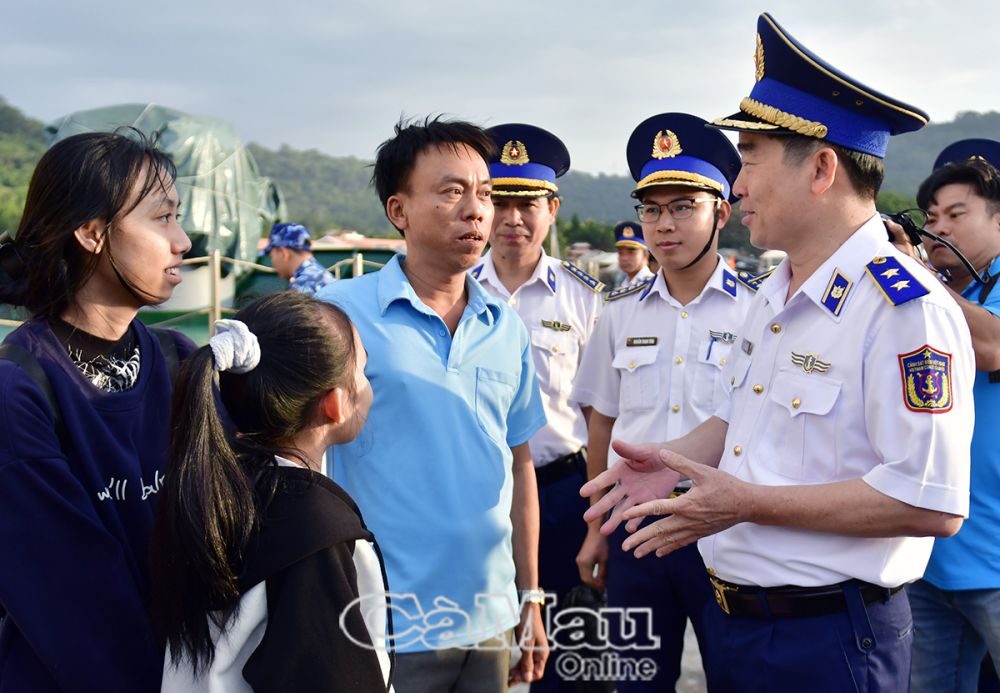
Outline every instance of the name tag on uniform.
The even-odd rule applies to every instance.
[[[626,347],[655,346],[658,342],[658,337],[653,336],[651,337],[627,337],[626,342]]]

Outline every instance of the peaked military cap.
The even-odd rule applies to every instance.
[[[498,149],[498,157],[489,164],[494,196],[503,197],[539,197],[559,192],[555,180],[568,171],[570,164],[569,152],[561,140],[551,133],[541,128],[526,124],[511,123],[491,127],[486,131],[493,137]]]
[[[715,127],[768,134],[798,134],[816,138],[856,151],[884,158],[889,136],[916,130],[928,123],[928,115],[921,110],[868,87],[840,71],[817,56],[791,36],[768,14],[763,13],[758,19],[755,56],[756,82],[749,96],[741,100],[739,113],[712,122]]]
[[[627,221],[617,224],[614,228],[616,243],[616,247],[634,247],[648,250],[640,223]]]
[[[979,138],[959,140],[945,148],[939,155],[934,164],[933,169],[936,170],[949,163],[963,164],[971,160],[983,160],[1000,170],[1000,142],[994,140]]]
[[[679,185],[712,191],[729,201],[735,201],[730,190],[741,168],[741,160],[734,146],[723,133],[708,127],[705,120],[685,113],[664,113],[648,118],[637,126],[629,138],[626,151],[630,172],[637,185],[631,196],[638,197],[641,190],[657,185]]]

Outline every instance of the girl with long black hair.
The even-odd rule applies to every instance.
[[[140,307],[165,302],[180,281],[180,261],[191,244],[179,224],[174,164],[137,132],[79,134],[60,141],[43,155],[32,176],[21,221],[14,237],[0,244],[0,302],[25,307],[32,317],[7,337],[0,369],[0,609],[0,691],[154,691],[159,685],[163,660],[148,618],[148,544],[166,459],[169,427],[170,373],[160,341],[135,318]],[[162,343],[183,358],[195,345],[175,332]]]
[[[373,396],[364,372],[366,354],[349,319],[340,309],[295,292],[284,292],[257,300],[229,320],[220,321],[209,345],[194,352],[180,372],[174,397],[170,455],[153,542],[153,616],[168,649],[162,691],[169,693],[264,691],[386,692],[391,686],[391,660],[384,643],[390,625],[384,571],[378,550],[352,498],[320,472],[326,447],[351,441],[362,428]],[[220,416],[219,400],[227,417]]]

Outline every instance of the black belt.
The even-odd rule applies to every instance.
[[[535,469],[536,478],[539,485],[549,484],[566,478],[581,470],[586,478],[586,455],[585,448],[560,457]]]
[[[774,617],[818,616],[844,612],[847,608],[844,586],[852,583],[856,585],[864,603],[868,605],[877,602],[886,602],[901,590],[902,586],[888,588],[857,580],[827,586],[811,587],[788,586],[765,588],[728,583],[713,576],[710,580],[716,601],[722,611],[731,616]]]

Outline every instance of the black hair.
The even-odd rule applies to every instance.
[[[58,317],[70,304],[97,267],[99,252],[85,260],[74,233],[79,227],[93,220],[104,221],[106,241],[100,253],[107,252],[112,265],[126,289],[142,301],[153,302],[155,297],[146,296],[124,279],[114,263],[110,230],[115,222],[132,211],[144,199],[155,190],[168,188],[177,176],[173,162],[137,129],[123,128],[113,133],[97,132],[74,135],[56,143],[39,160],[29,184],[23,213],[14,239],[0,246],[0,302],[25,307],[33,314],[45,317]],[[138,183],[139,194],[133,198],[133,190]]]
[[[834,151],[854,190],[862,199],[874,201],[882,184],[884,177],[884,163],[881,159],[873,155],[851,150],[839,145],[812,137],[794,134],[772,135],[781,139],[784,150],[784,160],[786,164],[793,165],[801,164],[805,158],[820,148],[827,147]]]
[[[225,617],[218,615],[239,602],[238,574],[244,552],[259,526],[265,504],[273,492],[274,475],[263,473],[275,465],[275,455],[303,459],[289,444],[293,436],[315,420],[321,398],[336,386],[355,393],[356,352],[352,324],[341,309],[291,290],[258,299],[235,314],[256,335],[260,348],[259,365],[244,374],[221,371],[215,389],[215,361],[210,346],[201,347],[186,360],[174,388],[170,451],[153,538],[152,561],[152,617],[158,635],[170,645],[175,663],[187,653],[196,671],[212,662],[214,651],[208,620],[211,616],[221,628]],[[217,393],[232,424],[228,429],[217,407]]]
[[[976,156],[963,162],[951,162],[935,170],[919,187],[916,198],[918,206],[925,210],[934,203],[937,191],[949,184],[965,184],[970,186],[977,195],[985,201],[990,214],[1000,213],[1000,172],[989,162]]]
[[[388,199],[393,195],[406,189],[417,158],[422,153],[431,147],[447,147],[457,150],[460,145],[466,145],[479,154],[487,164],[497,153],[497,147],[491,136],[480,127],[468,122],[456,120],[444,120],[440,115],[435,117],[427,116],[422,122],[401,120],[395,124],[395,135],[378,146],[371,179],[384,211]]]

